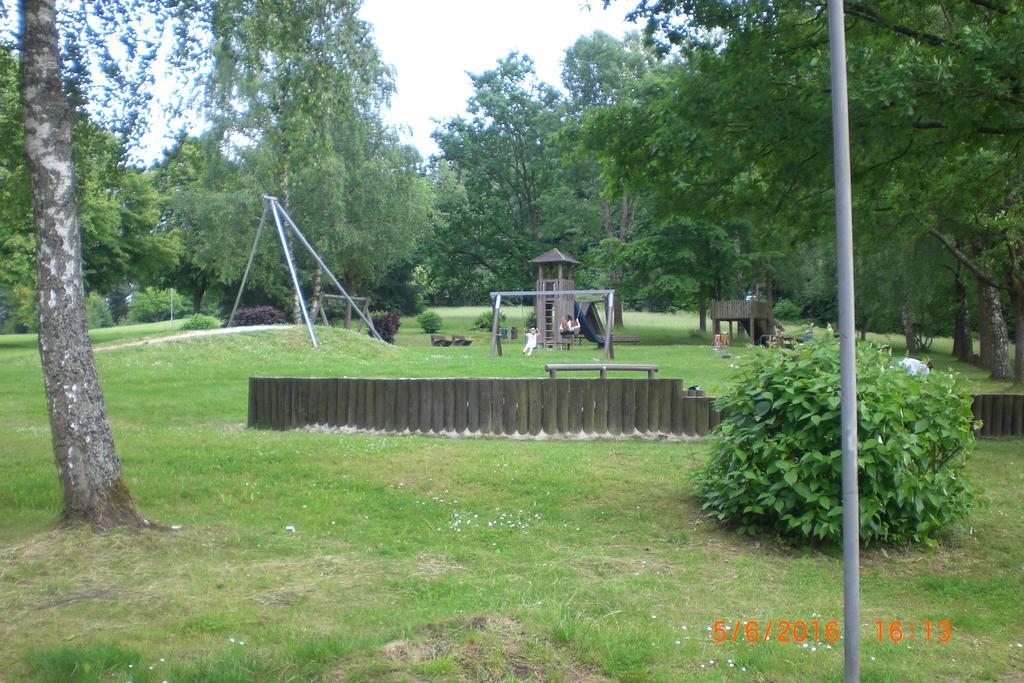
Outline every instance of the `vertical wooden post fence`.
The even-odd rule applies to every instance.
[[[535,437],[542,435],[622,435],[704,436],[721,420],[711,398],[701,392],[684,390],[680,379],[377,379],[252,377],[249,385],[248,427],[281,430],[318,426],[373,432],[461,435],[466,434]]]
[[[609,436],[707,436],[723,418],[714,405],[715,399],[695,390],[686,390],[679,379],[364,379],[342,378],[272,378],[254,377],[249,380],[248,421],[249,428],[284,430],[315,426],[397,434],[484,435],[535,437],[542,435]],[[973,415],[982,422],[977,437],[1024,437],[1024,395],[982,394],[974,396]]]

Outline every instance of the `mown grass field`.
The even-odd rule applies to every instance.
[[[514,346],[500,359],[488,357],[485,333],[470,348],[432,348],[410,319],[394,348],[343,332],[323,331],[321,349],[313,351],[299,328],[118,349],[104,343],[96,356],[128,483],[142,512],[164,524],[183,524],[181,532],[102,535],[57,528],[60,494],[52,458],[38,358],[31,344],[0,339],[0,681],[497,680],[841,680],[842,656],[839,644],[713,642],[707,629],[717,620],[841,620],[841,561],[833,551],[794,550],[767,540],[750,542],[702,517],[685,476],[707,456],[704,443],[517,441],[245,431],[246,380],[251,374],[379,376],[539,376],[551,359],[600,357],[592,348],[522,357]],[[1024,601],[1024,510],[1021,442],[981,441],[969,470],[980,489],[980,505],[969,522],[952,530],[939,548],[869,550],[862,556],[863,680],[1016,680],[1024,677],[1020,608]],[[661,363],[662,375],[700,384],[713,394],[726,388],[731,367],[688,330],[688,317],[630,316],[631,332],[680,344],[619,348],[619,360]],[[879,643],[873,621],[951,622],[950,642]],[[444,311],[447,332],[464,333],[460,316]],[[117,342],[150,333],[166,334],[166,327],[121,333]]]

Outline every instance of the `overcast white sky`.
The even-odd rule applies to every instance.
[[[606,11],[601,0],[474,0],[365,0],[361,16],[374,26],[374,38],[385,61],[395,67],[397,74],[397,91],[386,119],[391,125],[407,127],[402,139],[415,145],[425,158],[439,151],[430,136],[435,127],[434,119],[446,120],[464,111],[472,89],[467,73],[479,73],[494,67],[498,59],[513,51],[529,55],[535,62],[539,78],[560,87],[561,60],[565,51],[579,36],[601,30],[617,38],[638,27],[625,21],[624,17],[638,2],[615,0]]]

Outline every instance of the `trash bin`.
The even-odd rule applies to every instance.
[[[518,339],[518,328],[513,326],[511,329],[511,334],[510,339],[514,340]]]

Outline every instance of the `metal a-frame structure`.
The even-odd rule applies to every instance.
[[[302,316],[314,349],[319,346],[302,291],[297,271],[285,230],[286,226],[306,249],[348,303],[368,326],[371,334],[374,338],[383,341],[373,324],[372,319],[355,302],[299,229],[288,213],[280,204],[276,197],[263,195],[264,210],[258,226],[255,238],[227,326],[231,327],[253,264],[256,252],[268,214],[272,216],[275,228],[281,243],[283,254],[290,273],[294,290],[299,302]]]

